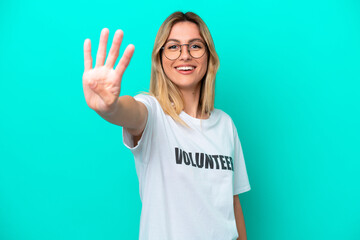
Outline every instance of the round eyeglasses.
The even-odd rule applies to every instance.
[[[206,51],[206,46],[203,42],[199,41],[195,41],[188,44],[180,44],[172,42],[169,42],[165,44],[162,48],[164,52],[165,57],[169,59],[170,60],[175,60],[180,57],[182,49],[182,46],[186,45],[189,53],[191,57],[196,58],[201,58],[204,54]]]

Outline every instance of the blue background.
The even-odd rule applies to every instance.
[[[360,2],[356,0],[315,0],[292,1],[286,0],[224,1],[66,1],[0,1],[0,8],[0,214],[0,240],[43,240],[138,239],[141,207],[135,165],[131,153],[122,144],[121,127],[108,123],[87,106],[82,90],[83,58],[83,44],[86,37],[92,40],[92,55],[95,60],[101,28],[107,27],[110,31],[109,42],[118,28],[124,31],[123,51],[130,42],[136,46],[134,56],[123,78],[121,95],[132,95],[148,90],[150,78],[151,53],[158,28],[168,15],[177,10],[193,11],[202,17],[211,31],[220,60],[216,86],[216,106],[229,114],[237,126],[243,149],[252,191],[240,195],[249,240],[360,239],[359,172],[359,133],[360,27]]]

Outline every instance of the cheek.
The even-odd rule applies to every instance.
[[[201,62],[201,67],[202,65],[201,69],[201,73],[204,74],[207,72],[208,65],[207,60],[207,58],[205,59]]]
[[[167,75],[169,74],[172,67],[171,65],[171,61],[170,63],[169,60],[164,57],[163,56],[162,62],[162,66],[165,73]]]

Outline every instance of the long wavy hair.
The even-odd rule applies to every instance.
[[[181,92],[178,88],[166,75],[162,66],[162,49],[168,37],[173,26],[177,23],[187,21],[195,23],[199,28],[200,34],[207,46],[208,61],[207,64],[207,71],[201,81],[199,104],[199,108],[202,116],[209,113],[214,109],[215,87],[215,80],[217,71],[219,67],[219,59],[215,49],[214,43],[209,30],[203,20],[196,14],[192,12],[174,12],[162,24],[157,33],[152,54],[151,80],[150,83],[150,94],[156,97],[165,113],[171,116],[176,121],[185,125],[188,125],[178,116],[184,108],[184,103]]]

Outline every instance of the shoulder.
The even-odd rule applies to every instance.
[[[157,101],[155,97],[147,93],[141,93],[136,95],[135,94],[134,98],[139,101],[142,101],[153,102]]]
[[[213,110],[213,114],[217,117],[219,123],[221,123],[223,125],[227,126],[227,129],[231,131],[233,134],[237,132],[235,124],[233,120],[229,114],[224,111],[220,109],[216,109],[216,108]]]
[[[134,95],[134,99],[141,102],[145,104],[147,108],[156,108],[159,104],[158,100],[153,96],[147,93],[141,93],[135,96]]]
[[[221,109],[217,109],[215,108],[212,112],[218,119],[219,117],[219,120],[228,122],[229,123],[233,124],[233,121],[229,114],[228,114],[222,110]]]

